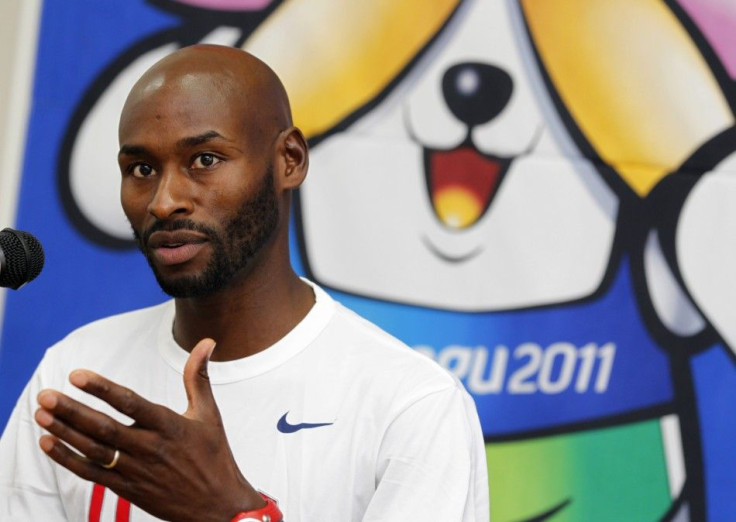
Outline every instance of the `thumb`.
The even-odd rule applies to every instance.
[[[215,347],[215,340],[206,338],[199,341],[192,350],[185,365],[183,375],[184,385],[188,402],[188,407],[184,417],[206,421],[220,421],[219,412],[212,393],[207,367],[211,354]]]

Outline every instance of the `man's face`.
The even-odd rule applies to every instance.
[[[213,82],[193,81],[185,77],[172,85],[161,85],[148,89],[128,104],[121,119],[119,163],[122,175],[121,201],[139,244],[163,290],[174,297],[196,297],[210,294],[224,288],[238,276],[273,236],[279,222],[279,207],[274,188],[271,158],[268,153],[276,136],[258,129],[248,118],[248,112],[236,103],[230,103],[227,90]]]
[[[275,196],[271,167],[269,167],[257,193],[240,207],[233,217],[216,228],[194,222],[190,219],[182,219],[170,222],[157,221],[143,233],[143,237],[134,227],[133,231],[139,247],[149,263],[160,286],[169,295],[180,298],[206,296],[227,286],[237,275],[243,271],[253,257],[271,237],[278,222],[278,208]],[[185,230],[197,232],[206,236],[212,250],[208,263],[204,269],[195,274],[170,277],[165,270],[159,270],[156,253],[148,244],[153,232]]]

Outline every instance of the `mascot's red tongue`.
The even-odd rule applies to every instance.
[[[498,187],[501,176],[502,165],[500,161],[487,158],[478,153],[474,148],[464,147],[449,151],[429,151],[429,187],[435,212],[444,224],[456,228],[464,228],[473,224],[482,216]]]

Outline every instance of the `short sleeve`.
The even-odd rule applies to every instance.
[[[364,517],[363,522],[387,521],[426,520],[469,522],[487,522],[489,518],[487,467],[483,440],[477,413],[472,399],[458,383],[456,388],[451,387],[430,394],[409,405],[395,417],[387,429],[379,451],[377,466],[377,488]]]

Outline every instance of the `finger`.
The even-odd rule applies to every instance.
[[[108,470],[80,455],[74,452],[58,439],[50,435],[43,435],[39,441],[39,445],[44,452],[53,460],[62,466],[84,479],[111,487],[115,486],[121,481],[119,476],[114,470]]]
[[[220,416],[212,392],[207,368],[209,359],[215,346],[214,340],[205,338],[200,341],[191,352],[184,369],[184,384],[188,402],[188,408],[184,416],[204,421],[219,422]]]
[[[41,408],[35,412],[35,419],[38,424],[49,432],[57,439],[74,448],[88,459],[99,464],[109,463],[114,457],[115,451],[111,445],[102,443],[70,426],[43,408]]]
[[[58,431],[57,435],[66,441],[68,432],[71,438],[76,433],[107,445],[116,447],[124,443],[121,434],[126,427],[109,416],[54,390],[42,390],[37,397],[38,402],[41,408],[36,414],[36,420],[39,425],[50,431],[54,429]]]
[[[138,426],[157,429],[164,428],[168,423],[172,412],[166,408],[148,401],[128,388],[115,383],[93,372],[86,370],[75,370],[70,375],[69,379],[72,384],[83,391],[100,399],[107,403],[117,410],[135,421]]]

